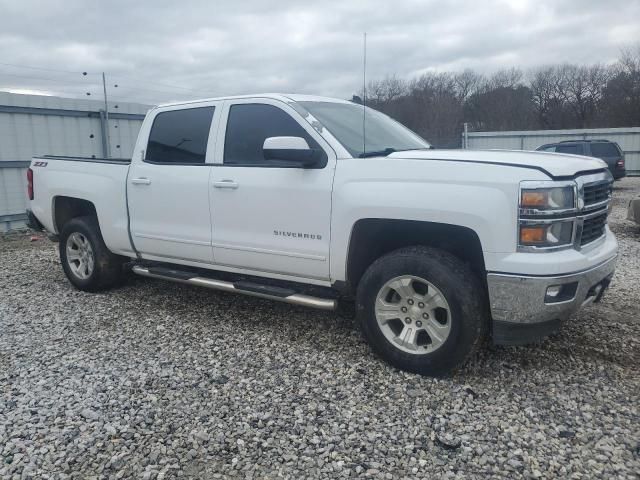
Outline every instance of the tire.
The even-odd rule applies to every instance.
[[[97,219],[91,216],[83,216],[72,219],[63,226],[59,239],[59,251],[62,267],[68,279],[77,289],[89,292],[95,292],[109,289],[119,284],[124,277],[123,270],[124,258],[114,254],[108,250],[102,237]],[[84,259],[84,265],[88,265],[92,268],[80,268]],[[75,258],[71,257],[81,257],[81,259]]]
[[[415,246],[396,250],[376,260],[365,272],[358,285],[356,296],[356,315],[364,336],[374,352],[393,366],[406,371],[429,376],[442,376],[452,372],[466,361],[480,345],[487,332],[489,323],[488,306],[482,285],[470,268],[460,260],[449,253],[439,249],[421,246]]]

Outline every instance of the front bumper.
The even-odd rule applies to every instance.
[[[616,258],[615,256],[592,268],[572,274],[553,276],[529,276],[508,274],[488,273],[487,279],[493,324],[493,343],[503,345],[520,345],[534,342],[557,331],[565,320],[582,306],[595,301],[599,301],[610,282],[615,269]],[[550,287],[558,287],[559,292],[554,298],[546,291]]]

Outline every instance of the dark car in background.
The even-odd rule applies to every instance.
[[[616,180],[626,176],[625,161],[624,154],[617,143],[606,140],[572,140],[570,141],[564,141],[557,143],[543,145],[537,148],[536,151],[554,152],[558,153],[582,155],[599,158],[606,162],[611,173]]]

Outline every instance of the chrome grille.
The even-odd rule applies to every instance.
[[[585,207],[587,207],[607,201],[610,197],[612,189],[612,182],[606,181],[584,185],[584,203]]]
[[[605,234],[605,226],[607,222],[607,211],[605,211],[592,217],[585,219],[583,224],[582,233],[580,241],[580,245],[583,246],[599,238]]]

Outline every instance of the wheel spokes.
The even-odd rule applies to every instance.
[[[432,287],[429,291],[433,291],[433,293],[429,294],[429,292],[424,296],[424,300],[425,304],[429,306],[433,310],[440,308],[448,309],[448,305],[442,294],[438,291],[434,291]]]
[[[80,254],[79,250],[68,247],[67,248],[67,259],[73,261],[81,260],[80,259]]]
[[[398,342],[402,344],[406,348],[413,350],[417,349],[417,344],[416,344],[418,329],[414,328],[415,327],[409,325],[405,325],[400,333],[397,338]]]
[[[86,236],[78,232],[73,232],[68,238],[66,244],[66,251],[67,263],[74,275],[81,279],[86,279],[91,275],[95,266],[95,260],[91,244]]]
[[[449,336],[451,329],[451,316],[449,304],[443,293],[435,286],[425,279],[411,275],[403,275],[389,280],[386,284],[381,287],[375,300],[375,316],[382,334],[399,349],[408,353],[419,354],[429,354],[444,344]]]
[[[409,277],[401,277],[396,279],[389,283],[388,287],[393,290],[403,299],[407,299],[415,296],[415,292],[412,286],[413,279]]]
[[[93,256],[90,251],[89,253],[90,253],[87,259],[87,272],[88,276],[93,270],[94,266],[94,260]]]
[[[76,234],[76,237],[77,241],[82,248],[86,248],[88,244],[86,237],[80,234]]]
[[[400,304],[390,303],[385,301],[381,299],[377,299],[376,306],[375,310],[377,319],[380,323],[381,322],[385,323],[391,320],[400,319],[402,313]]]
[[[436,348],[440,346],[446,339],[448,335],[449,331],[449,325],[447,324],[443,325],[438,322],[435,319],[431,318],[423,325],[431,340],[431,347]]]

